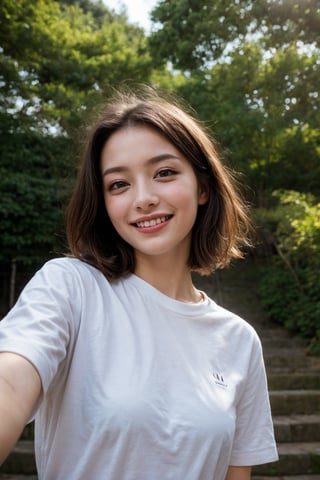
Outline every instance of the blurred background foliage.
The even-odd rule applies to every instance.
[[[220,143],[226,163],[238,172],[241,183],[247,185],[245,194],[252,205],[257,231],[258,245],[253,254],[258,265],[264,264],[261,273],[261,297],[272,318],[311,340],[312,349],[320,351],[320,285],[318,279],[320,264],[320,98],[319,88],[320,68],[320,8],[318,0],[159,0],[151,13],[152,27],[149,33],[130,22],[124,9],[118,14],[98,0],[1,0],[0,8],[0,260],[3,309],[7,309],[14,296],[16,271],[30,274],[47,258],[64,252],[63,213],[76,174],[76,162],[84,128],[92,115],[118,85],[145,83],[179,95],[191,106]]]

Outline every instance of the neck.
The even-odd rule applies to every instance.
[[[137,258],[135,274],[169,297],[173,298],[180,301],[193,303],[201,300],[201,294],[194,286],[192,281],[191,270],[186,264],[177,265],[177,262],[173,259],[153,258]]]

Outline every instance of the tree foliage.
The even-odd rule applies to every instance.
[[[34,265],[55,253],[57,248],[64,249],[58,241],[63,219],[62,213],[75,173],[75,153],[71,138],[80,139],[79,126],[83,125],[85,117],[107,96],[112,88],[129,79],[138,82],[148,80],[152,70],[145,34],[142,29],[130,24],[124,13],[116,14],[105,7],[101,1],[82,0],[77,1],[35,0],[3,0],[0,4],[0,193],[0,262],[2,271],[8,270],[11,260],[17,260],[18,266]]]
[[[164,0],[153,10],[154,30],[150,38],[151,52],[162,61],[170,61],[174,67],[183,70],[186,80],[179,90],[199,113],[204,121],[212,127],[226,151],[226,156],[234,167],[243,173],[251,188],[253,202],[260,206],[270,204],[270,193],[275,189],[288,188],[319,194],[320,96],[318,86],[320,74],[320,53],[319,36],[320,8],[319,3],[313,0],[294,1],[290,0],[238,1],[233,2],[206,0],[194,2],[183,0],[175,2]]]
[[[62,235],[61,214],[68,191],[68,181],[69,175],[67,171],[69,143],[66,138],[44,138],[36,134],[30,135],[15,133],[0,136],[0,151],[1,163],[0,167],[1,189],[0,213],[1,225],[1,239],[0,262],[3,267],[9,268],[10,261],[14,259],[19,265],[32,266],[38,264],[41,260],[57,253],[57,249],[61,248],[61,239],[58,234]]]
[[[65,2],[37,0],[18,0],[14,2],[3,0],[0,7],[0,30],[1,60],[3,76],[3,100],[6,96],[6,108],[11,108],[20,119],[25,115],[33,115],[34,127],[43,131],[60,130],[61,133],[70,133],[77,127],[83,116],[83,112],[95,105],[102,94],[106,93],[110,85],[116,85],[127,79],[144,80],[150,73],[151,66],[143,30],[128,23],[124,15],[111,14],[102,4],[88,1],[83,2],[83,9],[78,2]]]
[[[259,211],[258,222],[272,229],[274,233],[280,255],[272,258],[271,262],[268,267],[264,269],[262,274],[261,289],[262,299],[265,306],[276,321],[283,324],[289,329],[311,339],[311,347],[320,354],[320,325],[319,321],[320,309],[320,290],[318,278],[320,266],[320,203],[310,194],[304,194],[294,191],[279,191],[274,193],[278,200],[277,207],[270,211]]]
[[[230,48],[235,48],[249,37],[255,39],[262,40],[265,48],[277,48],[299,41],[307,44],[319,42],[320,20],[320,8],[318,0],[264,0],[258,2],[254,0],[161,0],[153,10],[151,17],[155,26],[150,42],[153,53],[160,62],[168,60],[177,68],[184,70],[195,70],[206,67],[208,63],[215,62],[226,56]]]

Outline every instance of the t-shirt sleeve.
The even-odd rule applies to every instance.
[[[61,364],[66,357],[68,348],[75,337],[80,315],[81,302],[79,282],[75,271],[67,267],[67,261],[54,260],[45,264],[28,283],[20,295],[16,304],[0,323],[0,352],[10,352],[18,354],[24,357],[32,363],[39,373],[42,383],[43,393],[46,393]]]
[[[242,391],[237,406],[237,412],[236,429],[232,452],[231,456],[230,465],[237,466],[250,466],[272,462],[278,460],[278,455],[274,435],[265,369],[262,352],[261,344],[259,338],[255,335],[253,344],[247,378],[243,385]]]

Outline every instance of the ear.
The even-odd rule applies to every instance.
[[[208,186],[206,182],[205,184],[203,181],[203,183],[199,185],[199,190],[198,205],[202,205],[206,204],[209,198]]]

